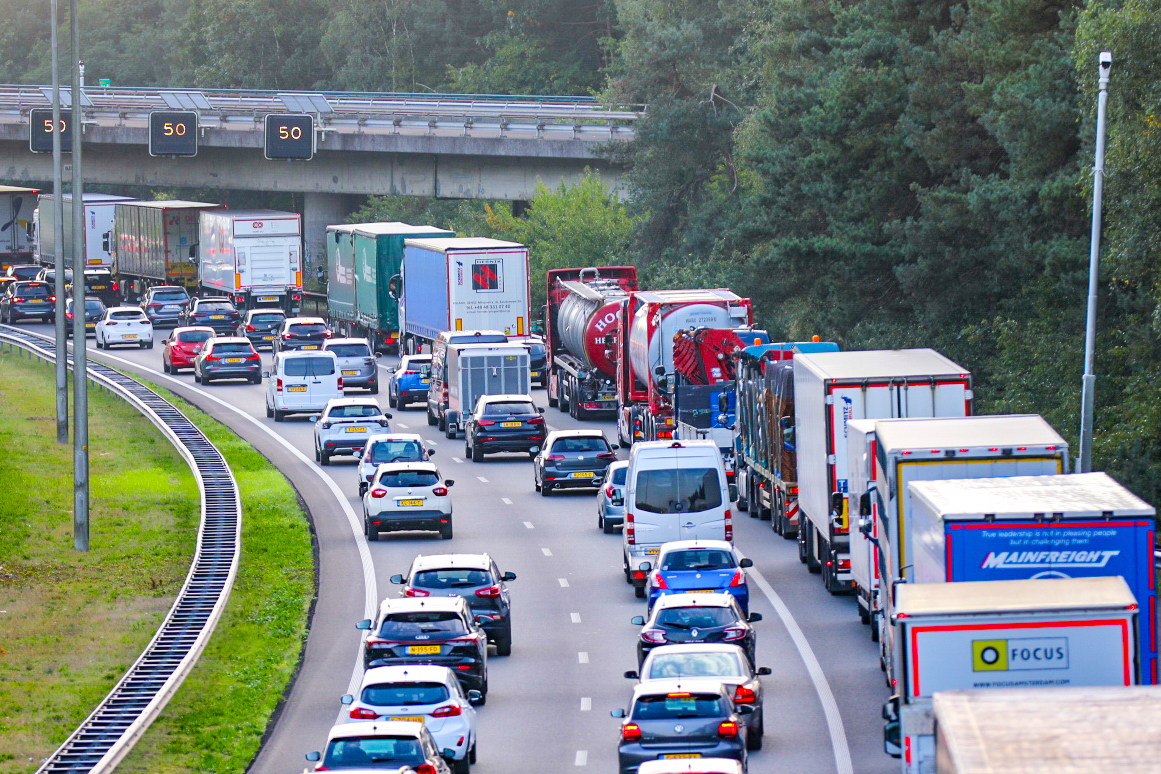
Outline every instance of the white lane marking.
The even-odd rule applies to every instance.
[[[530,522],[526,521],[524,523],[527,529],[534,529],[534,525]]]
[[[397,422],[396,425],[398,428],[409,429],[409,425]]]
[[[782,599],[756,568],[750,568],[748,572],[773,606],[791,637],[807,669],[823,709],[827,724],[838,774],[853,774],[853,765],[842,719],[835,699],[826,677],[806,637]],[[739,551],[739,558],[745,556]]]
[[[478,480],[483,483],[487,483],[489,482],[487,478],[483,476],[477,476]]]
[[[550,557],[553,556],[552,552],[550,549],[546,548],[542,548],[541,550],[546,557]]]
[[[563,578],[559,578],[558,581],[561,587],[565,588],[569,587],[569,583],[567,579]]]
[[[581,617],[579,613],[574,612],[570,614],[572,623],[581,623]]]
[[[503,497],[501,499],[504,504],[508,505],[512,505],[514,503],[509,498]]]
[[[425,439],[425,443],[429,446],[438,446],[438,443],[434,441],[429,439]]]
[[[338,484],[316,463],[283,437],[251,415],[204,390],[140,364],[107,353],[102,356],[148,373],[155,377],[181,386],[235,413],[268,435],[299,460],[313,468],[337,499],[346,516],[356,540],[364,577],[365,601],[364,616],[373,619],[378,606],[377,584],[374,567],[366,540],[363,534],[361,516],[357,516]],[[355,662],[348,687],[348,693],[357,693],[364,671],[361,648],[356,653]],[[342,721],[343,713],[339,712],[337,723]]]
[[[583,664],[589,663],[589,653],[581,651],[583,652],[578,652],[578,663]]]
[[[583,766],[587,765],[587,760],[588,754],[587,750],[579,750],[576,752],[575,763],[576,766]]]
[[[582,697],[580,700],[580,711],[591,711],[592,706],[592,702],[591,697]]]
[[[457,457],[453,457],[451,458],[454,462],[463,464],[463,460]]]

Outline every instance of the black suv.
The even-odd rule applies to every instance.
[[[332,338],[333,334],[327,327],[325,320],[318,317],[291,317],[285,319],[278,330],[273,347],[274,352],[301,350],[321,350],[326,340]]]
[[[484,454],[498,452],[519,452],[535,457],[544,443],[547,433],[542,408],[536,407],[528,396],[509,395],[481,396],[474,411],[465,424],[465,454],[475,462],[483,461]]]
[[[8,266],[6,276],[11,277],[17,280],[26,281],[35,280],[40,272],[45,267],[35,264],[16,264]]]
[[[182,314],[179,325],[186,326],[207,326],[213,328],[218,335],[228,335],[233,334],[242,317],[228,298],[214,297],[212,298],[194,298]]]
[[[236,336],[248,338],[256,349],[267,347],[272,350],[282,324],[287,315],[279,309],[260,308],[247,311],[245,317],[239,324],[236,331]]]
[[[643,627],[637,646],[639,668],[652,648],[662,645],[689,642],[722,642],[737,645],[745,652],[752,667],[755,663],[756,633],[750,624],[763,620],[760,613],[744,614],[734,596],[720,593],[678,594],[662,595],[657,601],[649,618],[634,616],[630,622]]]
[[[95,330],[96,322],[100,320],[107,308],[98,297],[85,297],[85,326],[86,336],[92,333],[95,337]],[[70,296],[66,301],[66,316],[68,320],[66,327],[66,337],[73,337],[74,299]]]
[[[110,271],[106,269],[89,269],[84,271],[84,280],[86,297],[97,297],[107,306],[120,306],[120,291],[119,284],[114,278]],[[72,291],[72,278],[68,276],[70,296]]]
[[[180,325],[185,308],[190,303],[190,297],[186,289],[180,286],[172,286],[165,285],[150,287],[141,298],[140,305],[147,317],[155,327],[167,326],[176,327]]]
[[[22,318],[35,317],[45,321],[55,321],[55,303],[56,299],[51,286],[43,282],[33,281],[19,281],[9,283],[0,299],[0,323],[13,324]]]

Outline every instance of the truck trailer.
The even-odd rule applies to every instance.
[[[1154,561],[1155,509],[1102,472],[1054,476],[1025,476],[990,479],[917,481],[910,484],[914,578],[919,582],[991,581],[1028,578],[1081,578],[1097,576],[1119,576],[1125,579],[1141,610],[1139,654],[1142,684],[1158,683],[1156,583]]]
[[[296,315],[301,311],[302,291],[302,270],[301,217],[296,213],[267,210],[236,211],[224,210],[202,210],[199,217],[198,264],[198,285],[204,294],[228,297],[239,311],[263,307],[279,308],[289,315]]]
[[[848,423],[852,420],[909,417],[965,416],[970,413],[972,394],[970,373],[932,349],[800,353],[793,358],[794,392],[794,437],[799,493],[800,519],[798,535],[799,557],[812,572],[821,572],[825,587],[833,594],[854,593],[850,569],[846,492],[849,488],[847,450]]]
[[[389,280],[389,291],[398,301],[401,344],[405,352],[412,355],[425,346],[429,348],[441,332],[467,330],[499,330],[510,336],[525,336],[529,330],[529,297],[528,248],[521,244],[485,238],[424,238],[405,239],[402,272]]]
[[[531,395],[530,358],[527,348],[516,344],[452,344],[447,347],[445,365],[446,381],[448,386],[449,404],[446,413],[445,436],[454,439],[464,428],[464,421],[474,409],[479,398],[484,395]]]
[[[83,196],[84,211],[82,244],[84,251],[84,269],[114,269],[114,256],[112,233],[114,229],[116,208],[120,203],[136,201],[131,197],[86,192]],[[37,251],[36,262],[46,265],[55,265],[59,241],[53,232],[54,212],[57,204],[52,194],[40,194],[36,217]],[[63,206],[62,221],[64,246],[63,257],[65,268],[73,268],[73,239],[74,225],[72,209],[73,194],[67,193],[60,196]]]
[[[34,188],[0,185],[0,271],[6,270],[10,265],[31,263],[34,257],[35,245],[34,213],[37,208],[39,190]]]
[[[199,217],[201,212],[222,209],[222,205],[195,201],[168,200],[164,201],[132,201],[116,203],[110,242],[114,259],[113,271],[122,284],[126,297],[138,297],[149,287],[160,285],[182,286],[193,295],[198,291],[198,266],[190,257],[199,240]]]

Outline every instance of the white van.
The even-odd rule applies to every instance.
[[[298,413],[320,413],[330,400],[343,398],[343,380],[338,368],[338,361],[333,353],[325,351],[288,350],[276,352],[269,372],[264,372],[263,376],[267,378],[266,415],[281,423],[287,414]]]
[[[720,450],[712,440],[666,440],[635,443],[631,450],[626,481],[625,518],[623,533],[623,558],[626,580],[634,586],[637,596],[644,598],[647,573],[639,569],[642,562],[653,561],[663,543],[680,540],[724,540],[732,542],[731,503],[733,499]]]

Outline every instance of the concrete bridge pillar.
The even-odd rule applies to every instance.
[[[345,223],[348,216],[355,208],[357,197],[345,194],[306,192],[304,198],[303,233],[305,252],[303,283],[306,290],[319,291],[322,287],[318,280],[320,268],[325,278],[327,253],[326,240],[326,226]]]

